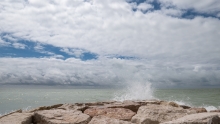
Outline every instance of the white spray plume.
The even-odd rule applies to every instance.
[[[130,83],[133,85],[130,85],[119,93],[116,93],[114,99],[112,99],[118,101],[131,100],[141,100],[152,99],[153,97],[153,90],[151,86],[151,83],[145,83],[145,84],[137,82],[138,83]]]

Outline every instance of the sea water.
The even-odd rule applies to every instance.
[[[0,114],[3,115],[18,109],[29,110],[40,106],[44,106],[62,103],[73,103],[105,101],[115,100],[119,101],[128,100],[134,100],[153,99],[173,101],[177,102],[179,104],[187,105],[197,107],[204,107],[208,110],[220,109],[220,89],[216,88],[208,89],[152,89],[150,85],[144,85],[146,86],[139,85],[121,88],[109,87],[95,87],[91,86],[87,87],[83,86],[41,86],[31,85],[27,86],[21,85],[14,86],[10,85],[0,85]]]

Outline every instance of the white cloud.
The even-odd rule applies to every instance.
[[[35,47],[34,45],[34,49],[37,51],[45,50],[44,49],[44,47],[40,44],[38,43]]]
[[[79,57],[83,56],[84,51],[79,49],[74,49],[65,48],[61,49],[61,51],[66,53],[70,55],[75,55],[73,56]]]
[[[171,5],[169,4],[177,6],[178,8],[185,9],[194,9],[199,12],[204,12],[208,13],[215,12],[219,12],[220,10],[220,2],[217,0],[201,0],[197,1],[187,0],[158,0],[161,2],[166,6],[167,5]]]
[[[0,47],[8,46],[12,43],[6,42],[0,38]]]
[[[34,0],[30,0],[26,2],[23,0],[12,1],[8,0],[1,0],[0,3],[0,33],[8,32],[11,36],[35,42],[49,44],[60,47],[67,53],[80,56],[82,51],[71,51],[72,48],[77,48],[96,53],[101,56],[113,55],[130,56],[147,59],[153,65],[164,65],[160,63],[172,63],[171,69],[175,70],[175,63],[183,67],[184,73],[180,74],[175,71],[170,71],[169,73],[158,73],[161,69],[154,68],[149,75],[142,75],[141,77],[152,77],[158,74],[157,80],[167,79],[166,82],[172,82],[172,74],[175,78],[174,83],[176,79],[182,80],[186,78],[181,76],[184,75],[191,77],[190,73],[198,78],[201,76],[206,76],[207,74],[193,72],[194,67],[190,67],[189,74],[185,65],[192,65],[204,65],[204,67],[211,65],[219,64],[220,60],[219,52],[220,40],[220,19],[197,17],[190,19],[184,19],[173,17],[171,15],[178,16],[182,14],[182,9],[194,8],[196,11],[209,13],[210,12],[219,11],[219,2],[215,0],[207,1],[203,0],[199,1],[192,1],[186,0],[182,1],[166,0],[161,0],[163,9],[145,13],[145,14],[140,11],[135,12],[131,9],[137,5],[128,3],[124,0],[92,0],[85,2],[82,0],[56,0],[52,1]],[[96,78],[91,78],[96,76],[95,72],[107,83],[117,80],[124,80],[133,74],[131,68],[127,77],[120,78],[114,73],[121,70],[106,72],[103,75],[99,74],[99,66],[102,65],[106,70],[111,69],[111,65],[105,65],[105,61],[101,59],[96,61],[104,61],[100,63],[93,62],[94,66],[82,66],[82,70],[87,73],[92,82],[101,82]],[[53,79],[49,75],[52,71],[48,71],[47,78],[43,78],[39,75],[40,82],[44,83],[43,79],[48,80]],[[150,5],[144,3],[138,6],[141,9],[149,9]],[[81,82],[86,82],[87,76],[80,72],[80,76]],[[165,7],[171,4],[177,6],[175,9],[165,9]],[[64,62],[65,67],[57,67],[59,71],[61,68],[70,67],[74,64],[69,65]],[[213,76],[217,78],[218,71],[212,70]],[[72,82],[77,81],[78,74],[72,79],[70,78]],[[65,77],[64,79],[59,78],[59,81],[70,79]],[[73,67],[72,70],[80,70],[76,67]],[[20,60],[23,62],[32,60]],[[55,53],[49,53],[53,56]],[[9,75],[12,77],[15,75]],[[64,48],[69,48],[68,50]],[[42,72],[47,73],[47,71]]]
[[[115,54],[127,56],[133,56],[143,58],[153,58],[162,56],[170,59],[174,59],[177,57],[190,60],[197,56],[200,51],[199,58],[206,59],[205,55],[209,53],[215,53],[220,52],[220,50],[216,47],[220,45],[218,41],[220,37],[219,33],[220,21],[212,18],[204,18],[200,17],[190,20],[173,18],[167,15],[178,15],[181,11],[169,9],[162,12],[151,12],[144,14],[138,11],[136,12],[132,11],[132,6],[123,0],[104,1],[100,0],[93,0],[89,2],[77,1],[55,1],[51,2],[47,1],[30,1],[29,3],[21,2],[10,2],[2,0],[0,4],[4,6],[0,18],[1,28],[3,32],[11,32],[14,37],[23,38],[27,40],[36,41],[62,47],[78,48],[87,50],[100,55],[104,55]],[[25,5],[25,7],[18,9],[13,6],[19,3]],[[217,56],[211,56],[214,58],[220,58]],[[208,45],[210,49],[206,49]]]
[[[142,11],[146,11],[150,9],[155,8],[150,4],[146,3],[142,3],[138,5],[137,8],[137,9]]]
[[[12,46],[17,49],[25,49],[26,47],[26,45],[21,43],[13,43]]]
[[[15,83],[48,84],[66,84],[89,85],[135,85],[135,83],[142,83],[142,84],[151,82],[154,87],[172,87],[179,86],[184,87],[207,86],[219,85],[218,82],[220,79],[219,73],[220,75],[219,65],[200,65],[199,69],[195,72],[197,65],[183,64],[177,64],[173,65],[174,63],[156,63],[146,60],[129,60],[115,59],[99,58],[98,60],[82,61],[72,58],[65,60],[56,59],[52,58],[44,58],[40,59],[36,58],[0,58],[0,83]]]

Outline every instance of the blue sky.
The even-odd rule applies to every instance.
[[[1,0],[0,6],[0,83],[5,84],[62,84],[85,85],[128,85],[137,83],[150,83],[155,87],[211,87],[220,86],[220,50],[219,46],[220,32],[220,2],[216,0],[212,0],[208,1],[202,0],[198,2],[187,0],[183,1],[169,0],[108,0],[104,1],[100,0],[80,0],[76,1],[66,0],[62,1],[54,0],[47,1],[37,0],[23,0],[11,1]]]

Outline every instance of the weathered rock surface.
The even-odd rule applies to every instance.
[[[107,117],[112,118],[123,120],[130,121],[131,119],[136,113],[135,113],[132,111],[128,109],[122,108],[89,108],[91,109],[87,109],[83,112],[86,114],[90,115],[92,117],[100,115]]]
[[[195,110],[196,112],[197,113],[201,113],[206,112],[208,111],[204,108],[190,108],[190,110]]]
[[[87,103],[64,104],[60,104],[49,106],[45,106],[34,109],[30,111],[25,112],[21,110],[16,111],[0,117],[0,124],[220,124],[220,115],[219,110],[212,111],[208,112],[205,108],[193,108],[188,106],[182,105],[178,105],[177,103],[173,102],[154,100],[136,100],[134,101],[129,100],[122,102],[118,101]]]
[[[90,107],[88,106],[87,106],[84,104],[63,104],[63,105],[57,108],[57,109],[70,110],[78,110],[83,112],[88,108]]]
[[[70,110],[68,111],[56,109],[54,110],[47,110],[35,112],[34,117],[34,123],[45,124],[49,124],[47,123],[52,124],[87,124],[91,119],[89,115],[84,114],[80,111],[74,111]]]
[[[6,116],[4,116],[4,117],[0,119],[0,124],[31,124],[32,120],[32,115],[34,114],[30,113],[12,113],[14,114],[10,114]]]
[[[88,123],[91,124],[133,124],[131,122],[123,121],[118,119],[110,118],[103,116],[95,116],[97,117],[93,117],[93,119]]]
[[[220,110],[212,110],[209,112],[220,112]]]
[[[214,113],[197,113],[199,114],[195,114],[187,115],[183,117],[176,120],[163,123],[161,124],[220,124],[220,119],[218,114]]]
[[[142,106],[140,107],[136,115],[132,117],[132,118],[131,122],[139,124],[159,124],[159,123],[168,121],[172,120],[185,116],[185,115],[195,113],[195,111],[191,111],[184,109],[181,107],[174,107],[169,105],[169,104],[164,105],[160,105],[148,104],[150,105]]]
[[[44,110],[48,110],[55,109],[63,105],[64,104],[55,104],[57,105],[47,106],[43,106],[29,111],[27,112],[34,112]]]

